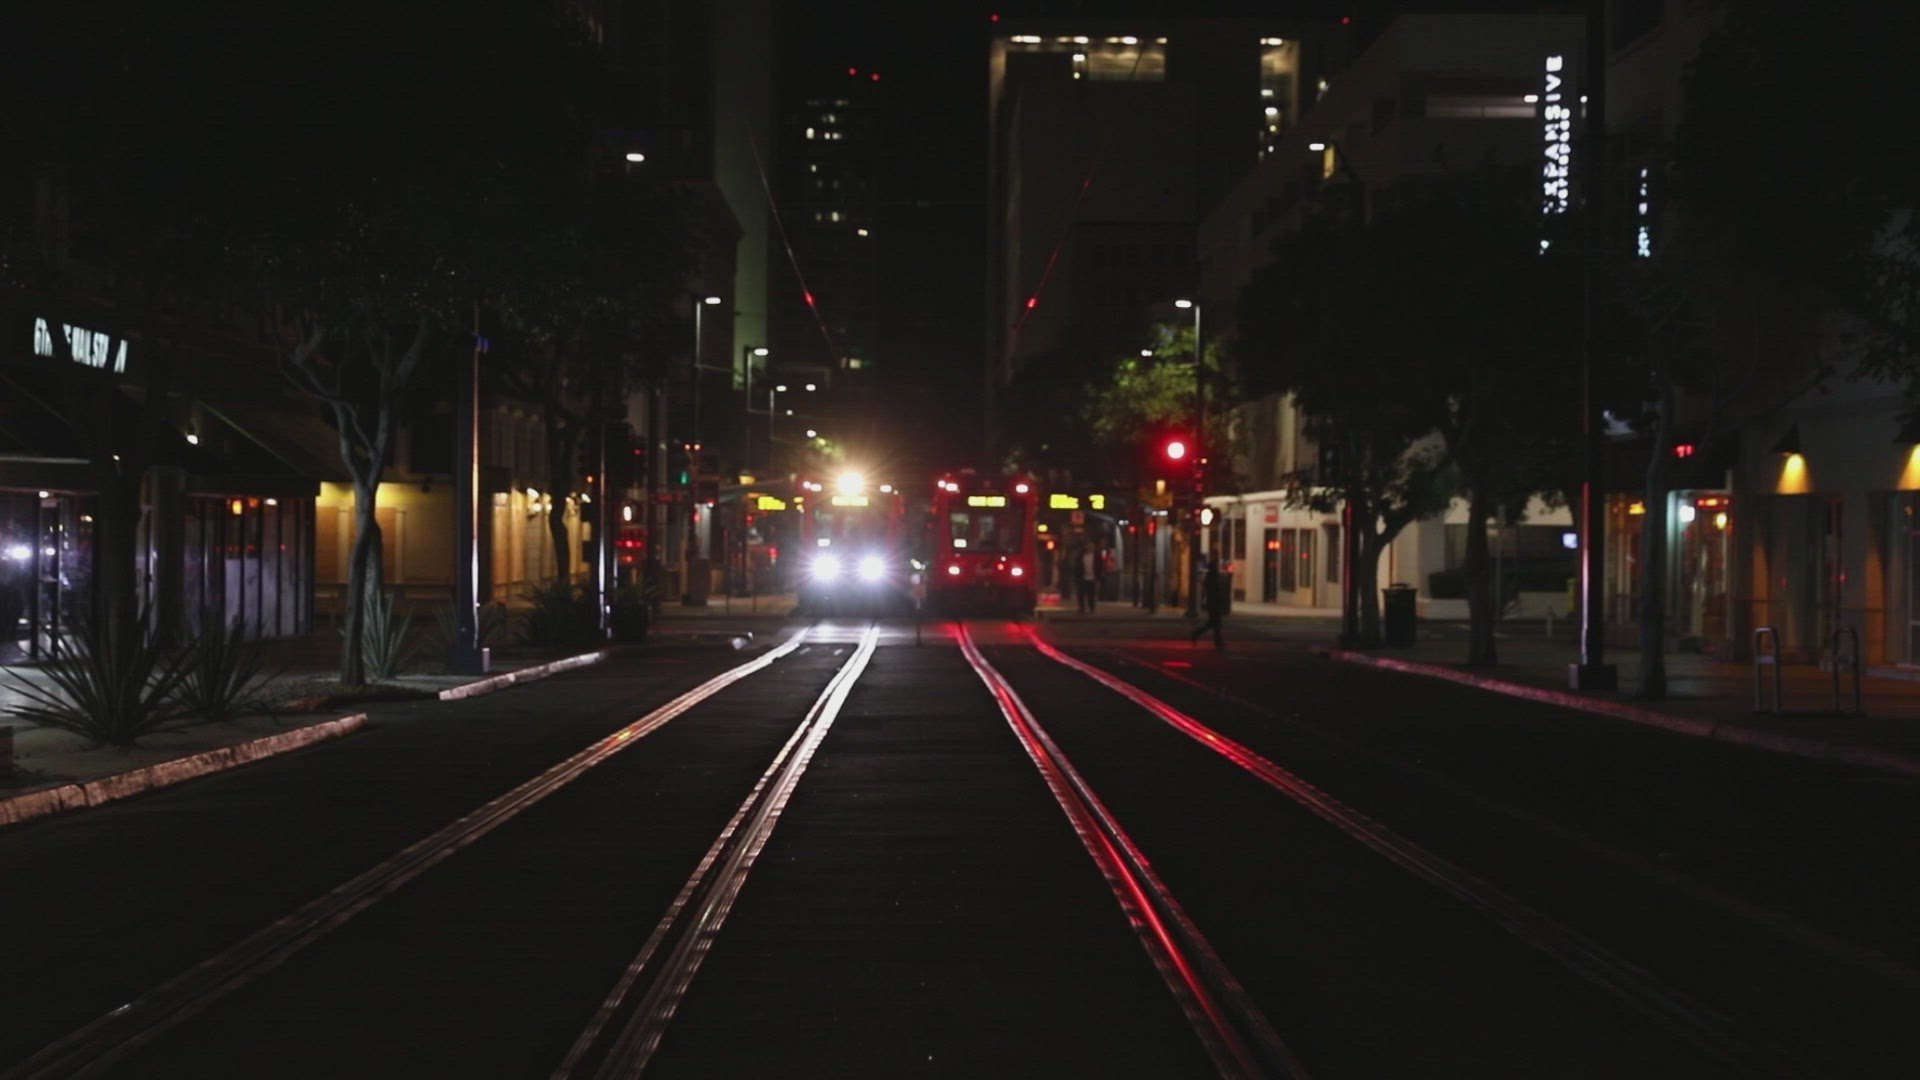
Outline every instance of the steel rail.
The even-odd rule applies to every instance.
[[[206,960],[59,1039],[0,1074],[0,1080],[74,1080],[101,1076],[145,1045],[202,1012],[224,996],[256,980],[374,904],[574,780],[587,771],[727,687],[773,664],[799,647],[811,628],[800,628],[782,644],[695,687],[392,856]]]
[[[1098,650],[1118,663],[1141,668],[1327,742],[1357,759],[1413,777],[1440,791],[1543,835],[1549,841],[1575,848],[1596,860],[1605,862],[1765,932],[1782,937],[1826,959],[1892,981],[1908,992],[1920,992],[1920,971],[1881,952],[1807,925],[1789,913],[1725,892],[1680,873],[1658,867],[1624,849],[1590,839],[1537,813],[1503,803],[1433,770],[1362,745],[1298,715],[1287,714],[1239,694],[1202,681],[1159,662],[1132,656],[1111,647]]]
[[[1521,901],[1485,879],[1406,838],[1247,747],[1215,731],[1153,695],[1097,667],[1071,657],[1025,628],[1030,641],[1042,655],[1094,679],[1238,766],[1389,861],[1491,919],[1504,930],[1595,987],[1658,1022],[1710,1055],[1764,1076],[1800,1075],[1781,1047],[1763,1044],[1724,1013],[1692,998],[1639,965],[1616,954],[1597,941]]]
[[[799,782],[878,646],[878,623],[868,625],[852,655],[832,679],[715,840],[645,942],[553,1072],[554,1080],[575,1077],[601,1042],[642,976],[651,976],[647,988],[591,1074],[598,1079],[640,1076],[656,1053],[671,1020]]]
[[[986,686],[1075,829],[1222,1077],[1232,1080],[1273,1076],[1306,1080],[1307,1071],[1162,882],[1145,857],[1001,673],[980,652],[965,624],[955,624],[960,649]]]

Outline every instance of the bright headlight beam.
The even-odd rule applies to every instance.
[[[840,576],[841,564],[839,558],[832,554],[823,554],[816,557],[811,566],[812,575],[817,580],[824,582],[832,582]]]
[[[885,576],[885,561],[877,555],[868,555],[860,561],[858,569],[859,576],[862,581],[868,583],[874,583],[879,581]]]

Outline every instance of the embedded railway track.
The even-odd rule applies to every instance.
[[[812,767],[833,756],[827,742],[877,655],[884,630],[871,621],[856,634],[815,625],[798,629],[774,648],[697,685],[220,952],[75,1030],[0,1075],[0,1080],[155,1074],[151,1051],[169,1066],[190,1058],[195,1024],[340,935],[432,872],[455,872],[454,857],[487,849],[489,837],[547,813],[584,777],[685,715],[697,723],[729,688],[789,682],[807,697],[798,719],[771,741],[772,753],[731,810],[664,904],[625,910],[632,925],[651,927],[608,979],[590,988],[572,979],[573,1011],[559,1010],[569,1034],[547,1073],[556,1080],[700,1072],[701,1048],[673,1043],[677,1017],[703,994],[700,973],[729,940],[728,928]],[[1139,809],[1116,809],[1108,784],[1079,769],[1046,723],[1066,713],[1057,703],[1034,709],[1015,683],[1051,696],[1108,693],[1181,737],[1189,769],[1217,760],[1258,785],[1259,796],[1244,793],[1243,850],[1263,844],[1262,829],[1300,811],[1336,833],[1352,857],[1405,876],[1560,974],[1658,1030],[1660,1039],[1740,1076],[1794,1075],[1784,1052],[1655,974],[1458,864],[1413,841],[1143,688],[1051,646],[1029,626],[984,649],[966,624],[944,630],[1086,855],[1135,942],[1129,950],[1098,925],[1085,932],[1091,950],[1143,955],[1211,1073],[1225,1078],[1304,1078],[1309,1070],[1292,1044],[1305,1022],[1285,1009],[1287,973],[1246,949],[1217,944],[1209,930],[1244,939],[1247,928],[1189,911],[1129,824]],[[1086,864],[1035,839],[1059,883],[1085,876]],[[819,852],[834,841],[816,824],[801,829],[788,860]],[[561,825],[575,832],[605,818],[607,802],[567,809]],[[1022,807],[1016,816],[1030,833],[1059,830]],[[951,721],[979,725],[981,706],[961,703]],[[1011,678],[992,661],[1002,653],[1018,658],[1023,670]],[[1247,867],[1216,859],[1215,874],[1228,882]],[[786,664],[811,652],[817,666],[786,676]],[[751,1011],[730,1021],[748,1029],[764,1014]],[[745,986],[738,962],[720,984]],[[788,894],[770,884],[767,905],[778,907]],[[870,739],[884,732],[874,718],[861,718]],[[1043,893],[1043,882],[998,895]],[[610,888],[582,880],[579,893]],[[1130,808],[1151,804],[1133,792]]]

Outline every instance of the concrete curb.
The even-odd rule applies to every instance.
[[[1880,770],[1920,778],[1920,758],[1896,751],[1840,744],[1820,740],[1761,731],[1740,724],[1683,717],[1625,703],[1594,699],[1577,693],[1510,682],[1444,666],[1335,649],[1315,649],[1316,653],[1337,660],[1446,680],[1513,697],[1522,698],[1650,726],[1677,733],[1827,762]]]
[[[89,807],[174,785],[350,733],[365,725],[367,713],[356,714],[80,783],[59,785],[0,800],[0,827],[67,810]],[[439,691],[439,700],[455,700],[480,696],[514,685],[600,662],[610,655],[610,650],[598,650]]]
[[[0,826],[14,824],[60,811],[94,806],[169,786],[351,733],[364,725],[368,716],[360,713],[136,769],[77,784],[65,784],[0,800]]]
[[[485,695],[521,683],[535,681],[558,673],[601,662],[611,654],[611,650],[603,649],[531,667],[525,668],[443,690],[437,693],[438,700],[458,700]]]

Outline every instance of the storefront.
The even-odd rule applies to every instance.
[[[1724,651],[1733,641],[1733,500],[1729,490],[1686,490],[1670,491],[1666,508],[1666,556],[1665,623],[1669,637],[1685,650]],[[1647,517],[1645,502],[1635,494],[1613,494],[1607,500],[1606,591],[1609,623],[1626,631],[1639,623],[1643,592],[1642,545]]]
[[[139,601],[155,619],[170,618],[191,635],[209,618],[242,622],[248,635],[268,637],[302,633],[312,625],[313,497],[317,485],[266,448],[260,434],[212,420],[181,397],[162,409],[133,397],[142,377],[140,342],[113,332],[84,328],[73,321],[35,314],[7,320],[20,331],[0,354],[0,663],[43,659],[88,618],[93,602],[97,500],[91,460],[103,447],[87,425],[109,425],[152,462],[140,474],[135,581]],[[176,427],[165,418],[170,411],[197,417],[190,427]]]

